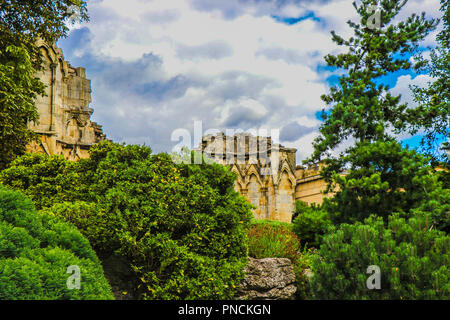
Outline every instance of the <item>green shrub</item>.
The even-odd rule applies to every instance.
[[[292,231],[288,223],[284,223],[262,220],[256,221],[249,230],[249,256],[259,259],[268,257],[277,258],[288,258],[295,262],[300,254],[300,243],[298,238]]]
[[[91,157],[77,162],[66,172],[54,171],[54,181],[63,181],[66,175],[75,178],[74,183],[64,186],[57,197],[51,197],[52,207],[44,209],[46,213],[61,217],[74,224],[88,239],[102,261],[107,261],[112,256],[118,256],[125,260],[134,275],[131,288],[119,288],[119,292],[126,291],[131,298],[158,299],[223,299],[232,298],[243,276],[243,268],[247,259],[247,231],[251,215],[251,205],[234,190],[235,175],[227,167],[217,164],[175,164],[168,154],[153,155],[149,147],[130,145],[126,146],[105,142],[91,148]],[[20,185],[21,175],[17,174],[13,179],[2,179],[10,184]],[[120,283],[117,278],[122,275],[107,271],[111,283]],[[14,166],[4,172],[1,177],[10,177]],[[24,192],[32,192],[37,199],[41,195],[29,188]],[[26,165],[20,164],[22,172],[29,172]],[[43,159],[43,164],[50,160]],[[73,199],[67,202],[63,199]]]
[[[311,286],[314,297],[320,299],[450,299],[450,252],[450,237],[443,232],[432,228],[430,214],[416,211],[412,217],[407,221],[398,214],[389,217],[388,227],[385,227],[382,217],[371,216],[364,223],[344,224],[332,228],[331,232],[324,237],[323,242],[317,255],[312,258],[312,270],[314,275],[311,281]],[[367,268],[372,265],[379,266],[381,273],[381,288],[369,290],[366,284],[368,277]]]
[[[4,187],[0,186],[0,300],[57,299],[113,299],[110,286],[104,277],[103,270],[97,257],[87,241],[75,227],[54,217],[37,213],[31,201],[18,192],[9,190]],[[70,276],[67,272],[67,268],[72,265],[80,267],[81,283],[80,289],[69,289],[66,282]]]
[[[0,172],[0,182],[24,193],[33,200],[35,205],[38,210],[45,207],[49,207],[56,203],[64,201],[71,201],[78,182],[78,174],[75,167],[78,165],[73,162],[65,160],[64,156],[56,155],[49,156],[42,154],[26,154],[12,161],[9,168]]]
[[[297,235],[301,242],[302,246],[314,247],[317,248],[320,246],[321,240],[323,236],[326,232],[328,227],[331,225],[331,221],[327,212],[316,207],[311,207],[297,200],[296,205],[297,209],[299,209],[295,218],[293,222],[292,227],[293,232]]]
[[[417,211],[421,212],[425,212],[429,213],[430,221],[430,227],[446,232],[448,235],[450,231],[450,189],[444,189],[438,188],[433,190],[428,193],[429,198],[424,201],[416,208],[410,211],[413,213]]]
[[[297,288],[296,297],[299,299],[305,299],[308,295],[307,291],[308,287],[307,278],[305,271],[309,268],[309,254],[301,252],[300,242],[297,236],[292,232],[290,224],[281,222],[266,220],[254,220],[252,226],[249,231],[249,256],[257,259],[266,258],[287,258],[291,260],[296,278]]]

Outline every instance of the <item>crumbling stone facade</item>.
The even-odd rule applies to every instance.
[[[27,148],[29,152],[36,152],[50,154],[59,154],[70,160],[75,160],[88,157],[88,149],[94,144],[105,139],[101,126],[90,120],[93,110],[89,106],[91,99],[91,90],[90,81],[85,76],[85,69],[80,67],[74,68],[65,60],[61,49],[42,41],[38,43],[43,59],[43,69],[37,75],[46,86],[46,96],[37,98],[36,105],[39,115],[39,121],[35,123],[30,123],[28,127],[40,135],[40,143],[33,142]]]
[[[256,219],[266,219],[290,222],[295,211],[295,189],[296,185],[295,168],[295,155],[296,149],[288,148],[274,143],[270,137],[257,137],[244,133],[235,135],[231,137],[221,133],[215,136],[209,135],[203,137],[201,144],[197,150],[209,156],[219,163],[231,166],[231,170],[236,173],[237,177],[234,189],[244,196],[255,206],[254,215]]]
[[[220,133],[216,136],[210,135],[204,136],[200,145],[196,150],[201,152],[219,163],[230,166],[232,171],[236,173],[237,177],[235,184],[235,190],[248,199],[256,208],[253,213],[256,219],[265,219],[290,222],[295,211],[295,201],[299,200],[309,203],[321,204],[325,195],[321,192],[327,187],[325,181],[320,175],[320,164],[309,168],[296,165],[295,153],[297,149],[287,148],[279,144],[275,144],[270,137],[253,136],[247,133],[237,134],[231,137]]]

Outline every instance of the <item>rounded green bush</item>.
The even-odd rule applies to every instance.
[[[407,221],[397,213],[389,217],[388,227],[385,227],[382,217],[370,216],[364,223],[358,222],[354,224],[342,224],[338,228],[334,227],[324,238],[317,255],[312,257],[312,270],[314,275],[310,282],[314,298],[323,299],[450,299],[450,237],[445,233],[434,228],[431,215],[420,211],[416,211]],[[368,267],[374,265],[380,267],[380,288],[369,289],[366,282],[373,272],[367,272]]]
[[[58,218],[36,212],[33,203],[20,192],[10,190],[0,186],[0,300],[63,299],[113,299],[112,293],[109,285],[104,276],[102,267],[96,255],[88,242],[75,227],[63,221]],[[69,288],[71,272],[68,273],[68,266],[78,266],[80,271],[80,288]]]

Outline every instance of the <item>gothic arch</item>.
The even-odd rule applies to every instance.
[[[237,177],[236,179],[236,183],[238,183],[240,188],[239,190],[243,190],[242,189],[245,184],[244,180],[243,179],[243,174],[242,176],[241,172],[238,167],[234,164],[233,164],[231,168],[231,171],[235,173],[236,173]]]
[[[242,193],[242,184],[237,180],[236,179],[234,183],[235,191],[236,191],[240,193]]]
[[[37,45],[37,46],[40,50],[44,50],[49,58],[50,59],[50,63],[58,63],[58,54],[54,48],[52,47],[54,46],[49,46],[47,43],[42,40],[38,40]]]
[[[259,219],[260,212],[261,190],[261,186],[262,186],[258,177],[256,174],[252,173],[248,178],[248,181],[246,186],[247,192],[247,198],[256,208],[254,211],[255,216]]]
[[[289,165],[286,160],[284,160],[280,168],[280,172],[277,178],[276,185],[279,185],[280,182],[282,177],[283,173],[286,172],[292,185],[295,186],[296,184],[296,178],[291,169]]]
[[[260,187],[264,185],[262,180],[261,182],[261,180],[259,172],[255,164],[251,164],[245,171],[245,176],[244,174],[245,179],[245,183],[247,186],[248,182],[249,184],[250,178],[253,174],[256,178],[260,186]]]
[[[280,178],[278,188],[279,199],[278,202],[279,203],[278,210],[278,218],[282,221],[287,222],[291,222],[292,216],[295,210],[294,200],[295,194],[295,184],[293,184],[289,176],[289,172],[287,170],[283,170],[280,175]]]

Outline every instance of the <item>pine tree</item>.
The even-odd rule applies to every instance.
[[[372,299],[376,300],[385,299],[450,299],[450,236],[441,231],[432,228],[428,214],[419,210],[409,219],[401,218],[397,213],[390,217],[387,227],[381,217],[372,216],[363,223],[343,224],[338,227],[333,227],[330,233],[326,235],[318,252],[312,259],[312,270],[314,275],[311,281],[312,296],[317,299]],[[374,274],[375,267],[379,271],[379,288],[368,286],[369,278]],[[369,266],[375,266],[372,270]]]
[[[416,51],[419,42],[435,28],[437,23],[434,19],[426,20],[424,12],[419,16],[414,14],[405,21],[394,23],[394,19],[406,2],[397,0],[384,0],[379,3],[377,16],[373,14],[373,6],[377,2],[372,0],[363,0],[359,7],[354,3],[356,9],[361,18],[360,24],[348,20],[348,25],[354,30],[354,36],[346,40],[332,31],[332,40],[340,46],[348,47],[348,52],[335,55],[328,55],[324,58],[328,66],[343,69],[345,73],[339,80],[339,86],[332,87],[329,93],[321,97],[324,102],[331,107],[329,111],[321,113],[324,121],[320,128],[321,135],[314,141],[314,151],[309,161],[317,161],[331,155],[330,151],[337,147],[347,139],[353,139],[358,142],[385,140],[393,139],[388,132],[389,127],[399,130],[404,129],[404,113],[406,105],[400,103],[400,96],[391,96],[388,85],[378,84],[380,78],[401,70],[407,70],[411,68],[410,55]]]
[[[376,8],[376,1],[366,0],[359,6],[354,5],[361,18],[360,23],[348,22],[355,35],[346,40],[332,31],[332,38],[338,45],[347,47],[349,51],[336,55],[327,55],[325,59],[329,66],[342,69],[346,72],[339,78],[339,85],[332,87],[329,93],[321,97],[331,107],[327,112],[323,112],[324,121],[320,128],[320,135],[314,142],[314,151],[308,162],[323,161],[324,165],[321,173],[328,184],[327,192],[338,190],[333,199],[325,201],[324,206],[329,211],[334,222],[361,221],[373,213],[387,217],[395,211],[407,213],[411,209],[420,205],[426,193],[423,188],[430,192],[432,188],[438,188],[439,184],[434,180],[430,182],[428,176],[428,159],[419,156],[414,151],[403,149],[395,139],[394,134],[406,131],[408,123],[407,105],[400,102],[400,95],[394,96],[390,94],[388,85],[382,83],[383,79],[395,72],[411,69],[410,56],[417,52],[419,43],[437,26],[436,19],[425,19],[425,12],[420,15],[413,14],[404,21],[393,21],[407,1],[381,0]],[[337,156],[332,154],[333,150],[341,146],[344,141],[351,144]],[[344,178],[341,174],[345,168],[349,172]]]
[[[438,45],[430,54],[430,61],[426,61],[422,56],[418,57],[416,67],[419,71],[424,71],[434,79],[425,89],[414,85],[413,89],[414,99],[418,103],[417,107],[408,109],[408,122],[410,125],[410,133],[415,134],[420,129],[425,129],[425,134],[421,142],[425,152],[433,156],[435,162],[446,162],[447,167],[449,163],[448,155],[444,152],[439,152],[438,142],[442,138],[448,140],[443,143],[444,151],[449,149],[450,127],[449,119],[450,111],[450,2],[447,0],[441,0],[441,5],[443,29],[436,38]]]
[[[354,147],[349,149],[349,153],[335,161],[339,164],[349,162],[350,167],[346,175],[334,174],[332,166],[324,169],[325,175],[330,176],[332,180],[331,188],[340,188],[334,197],[324,200],[323,207],[329,214],[334,223],[351,222],[361,221],[373,214],[383,217],[387,221],[390,214],[397,212],[407,217],[412,210],[423,206],[428,203],[427,207],[430,212],[435,212],[432,219],[438,228],[445,228],[448,223],[449,218],[444,209],[449,210],[448,204],[450,200],[449,190],[444,188],[439,180],[439,176],[432,174],[428,159],[414,150],[403,148],[397,141],[378,141],[373,143],[365,142],[358,142]]]

